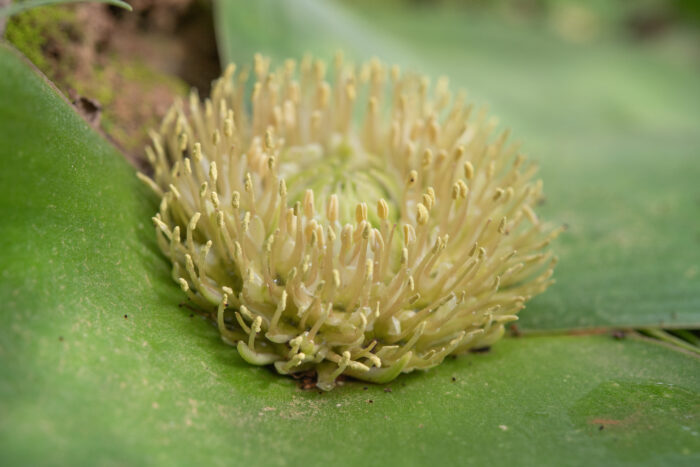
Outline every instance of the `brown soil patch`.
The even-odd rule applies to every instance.
[[[220,74],[210,2],[201,0],[132,0],[133,13],[103,4],[79,4],[35,9],[12,18],[7,25],[6,37],[44,72],[69,98],[89,123],[99,129],[123,151],[128,159],[138,167],[144,167],[143,146],[148,143],[147,130],[156,126],[176,97],[185,95],[191,87],[196,87],[204,95],[208,94],[210,82]]]

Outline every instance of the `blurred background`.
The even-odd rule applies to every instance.
[[[133,13],[107,5],[86,3],[39,8],[12,17],[5,26],[5,36],[57,85],[85,116],[137,166],[142,166],[147,129],[155,126],[172,101],[195,86],[203,96],[226,62],[249,64],[257,51],[280,60],[310,52],[329,59],[338,48],[357,61],[376,57],[434,77],[449,76],[453,88],[463,88],[477,105],[487,107],[523,146],[524,152],[539,162],[547,198],[540,210],[547,219],[570,226],[556,247],[562,259],[556,273],[558,284],[528,307],[519,326],[525,330],[544,332],[560,329],[658,326],[669,330],[700,327],[700,84],[700,2],[689,0],[502,0],[498,1],[416,0],[294,0],[223,1],[187,0],[132,0]]]
[[[616,68],[621,65],[612,52],[623,48],[697,71],[700,66],[700,2],[692,0],[382,0],[298,0],[224,1],[218,6],[211,0],[130,0],[133,12],[101,4],[81,3],[35,9],[13,17],[6,26],[5,38],[15,45],[69,96],[94,100],[104,111],[102,126],[121,147],[138,157],[145,134],[144,123],[152,124],[176,96],[185,94],[192,85],[205,94],[211,81],[219,75],[222,63],[232,60],[247,63],[256,51],[279,58],[298,57],[307,51],[329,56],[336,49],[350,50],[360,59],[375,55],[392,62],[407,62],[419,68],[422,61],[450,62],[448,68],[426,68],[422,72],[459,73],[458,86],[478,89],[483,75],[499,91],[484,97],[492,103],[511,99],[505,95],[520,94],[534,72],[542,86],[561,85],[562,74],[575,65],[583,69],[597,67]]]

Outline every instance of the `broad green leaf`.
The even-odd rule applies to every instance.
[[[521,328],[532,330],[550,330],[587,327],[700,327],[700,194],[698,190],[700,133],[700,77],[695,67],[606,36],[587,45],[570,44],[542,29],[542,24],[525,25],[511,24],[488,14],[428,8],[386,8],[378,2],[350,9],[350,4],[315,0],[246,2],[218,1],[217,31],[224,60],[248,62],[253,51],[278,57],[299,56],[308,50],[327,57],[338,46],[360,59],[376,55],[387,61],[405,63],[411,68],[435,76],[443,74],[451,78],[454,87],[465,87],[477,103],[490,105],[491,112],[523,142],[523,150],[541,163],[547,201],[539,210],[545,218],[571,226],[555,245],[561,260],[554,274],[558,283],[521,313]]]
[[[513,465],[524,462],[547,465],[585,463],[669,465],[696,465],[700,460],[700,372],[697,358],[646,340],[598,337],[534,337],[504,340],[487,354],[474,354],[449,361],[433,371],[403,376],[386,387],[350,382],[332,392],[300,391],[293,380],[243,362],[232,348],[221,343],[216,328],[177,305],[181,294],[168,276],[168,267],[156,250],[148,217],[153,207],[125,161],[72,111],[67,103],[13,51],[0,44],[0,141],[0,236],[2,240],[0,299],[3,325],[0,329],[0,463],[4,465],[158,464],[317,465],[408,465],[420,463]]]

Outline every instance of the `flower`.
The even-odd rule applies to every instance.
[[[241,357],[254,365],[273,365],[280,374],[313,370],[318,374],[318,387],[329,391],[341,374],[372,382],[387,382],[406,372],[437,366],[447,356],[490,345],[504,334],[504,324],[514,320],[526,301],[548,287],[556,260],[546,247],[559,231],[544,227],[532,209],[541,197],[542,182],[532,180],[536,170],[508,141],[508,131],[493,137],[496,122],[481,111],[476,114],[460,93],[454,99],[444,77],[431,89],[428,78],[402,73],[375,60],[358,67],[347,65],[339,54],[334,62],[333,85],[327,81],[325,63],[305,58],[298,67],[291,59],[272,72],[269,59],[255,56],[252,95],[246,99],[247,70],[236,74],[232,64],[214,84],[211,97],[202,102],[193,91],[188,104],[176,103],[164,119],[146,153],[154,171],[152,178],[138,174],[162,200],[154,219],[159,246],[172,263],[172,276],[196,307],[211,313],[225,342],[236,346]]]

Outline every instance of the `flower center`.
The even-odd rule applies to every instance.
[[[280,172],[286,181],[291,202],[301,201],[307,188],[313,190],[315,197],[315,208],[323,212],[330,196],[336,193],[342,201],[339,207],[339,222],[344,223],[354,223],[355,208],[358,203],[377,201],[383,198],[389,205],[390,220],[399,219],[400,194],[399,177],[395,169],[380,155],[371,154],[357,141],[351,140],[352,136],[342,135],[334,135],[326,148],[318,143],[286,148],[281,153]],[[375,209],[368,209],[368,221],[375,227],[380,224]]]

